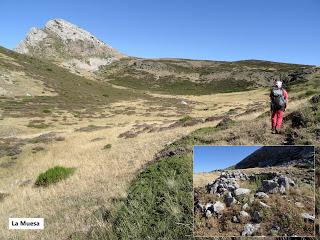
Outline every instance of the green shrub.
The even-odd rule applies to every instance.
[[[74,173],[75,169],[76,168],[69,168],[58,166],[54,166],[56,167],[51,168],[44,172],[39,175],[36,180],[35,185],[38,186],[44,186],[44,187],[49,185],[60,181],[67,178],[68,177]]]
[[[109,149],[113,146],[111,144],[107,144],[102,148],[105,149]]]
[[[186,115],[180,119],[179,118],[179,122],[185,123],[186,122],[192,120],[192,117],[188,115]]]
[[[51,113],[51,110],[49,109],[43,109],[43,113]]]

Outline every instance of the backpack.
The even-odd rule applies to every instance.
[[[284,98],[283,89],[281,88],[272,88],[271,93],[271,99],[272,107],[275,111],[276,110],[284,109],[286,104],[286,100]]]

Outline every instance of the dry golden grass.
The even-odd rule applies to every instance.
[[[12,237],[16,237],[24,239],[64,239],[72,233],[78,231],[87,231],[91,226],[99,224],[99,220],[92,216],[92,212],[101,206],[112,207],[112,199],[126,197],[126,190],[129,183],[140,169],[147,163],[153,159],[154,155],[168,143],[185,135],[198,128],[209,126],[214,126],[217,122],[202,123],[189,127],[179,127],[160,132],[143,133],[134,138],[128,139],[117,138],[119,134],[129,130],[137,123],[155,123],[162,126],[181,118],[184,114],[173,108],[165,111],[156,110],[146,115],[147,110],[151,107],[149,103],[138,100],[134,102],[118,102],[105,109],[107,114],[115,110],[120,110],[119,114],[113,114],[105,118],[84,118],[80,120],[65,112],[58,117],[59,120],[46,129],[37,129],[26,127],[31,119],[21,118],[6,118],[1,121],[0,130],[1,137],[31,138],[44,133],[55,131],[61,136],[65,137],[65,141],[41,144],[46,150],[31,154],[33,145],[26,145],[16,161],[15,165],[9,168],[0,168],[0,190],[10,194],[0,205],[0,239],[6,239]],[[218,115],[228,112],[231,108],[242,107],[244,112],[253,100],[263,102],[267,100],[262,90],[257,90],[250,93],[246,92],[230,94],[217,94],[209,96],[183,96],[182,98],[190,102],[190,116],[206,118],[205,117]],[[46,188],[35,188],[32,184],[22,187],[18,186],[22,181],[29,180],[33,183],[40,173],[55,165],[61,165],[67,167],[75,167],[76,171],[70,178]],[[45,217],[45,231],[9,231],[7,224],[9,217]],[[74,130],[91,124],[99,126],[109,125],[112,127],[90,132],[78,132]],[[135,114],[128,116],[125,110],[128,106],[135,108]],[[68,119],[65,121],[76,125],[63,125],[61,120],[64,116]],[[102,148],[107,144],[112,144],[112,148],[107,150]],[[105,138],[104,140],[91,142],[94,138]],[[49,116],[44,120],[51,121],[53,116]],[[160,101],[154,108],[162,106]],[[248,120],[256,115],[248,115]],[[208,110],[202,111],[205,106]]]

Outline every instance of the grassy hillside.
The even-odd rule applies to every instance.
[[[280,78],[289,85],[305,81],[306,72],[311,66],[304,65],[280,63],[264,61],[252,60],[231,62],[178,59],[147,59],[128,58],[113,62],[107,66],[102,67],[99,74],[102,79],[107,79],[114,84],[127,87],[171,94],[183,94],[196,95],[216,93],[241,91],[264,86],[270,86],[273,80]]]
[[[302,108],[292,114],[288,114],[285,122],[283,135],[273,135],[267,130],[269,122],[265,114],[261,115],[252,123],[245,121],[238,122],[225,126],[225,128],[213,127],[202,128],[195,131],[191,134],[171,144],[156,155],[154,164],[145,168],[132,183],[128,192],[128,198],[123,202],[123,206],[115,214],[113,220],[108,220],[113,223],[113,231],[116,238],[125,238],[129,236],[135,236],[134,240],[154,236],[161,238],[165,236],[170,236],[164,239],[193,239],[192,234],[192,203],[193,205],[192,195],[186,195],[185,191],[192,188],[192,145],[237,145],[258,144],[267,145],[290,144],[312,144],[316,146],[316,213],[319,214],[320,205],[319,198],[319,188],[320,184],[319,180],[320,172],[319,165],[320,161],[319,156],[318,125],[320,121],[320,96],[318,95]],[[293,127],[295,123],[295,118],[291,117],[296,113],[300,113],[305,124],[298,127]],[[319,218],[316,220],[319,225]],[[172,190],[175,194],[170,194]],[[135,221],[133,225],[131,221]]]
[[[45,116],[43,109],[47,109],[66,110],[80,114],[89,115],[97,111],[103,106],[116,101],[142,98],[144,95],[128,90],[118,89],[114,88],[107,83],[94,81],[85,78],[71,73],[66,69],[45,61],[41,61],[35,58],[20,54],[14,52],[0,47],[0,74],[5,74],[5,72],[23,72],[26,77],[43,82],[43,90],[51,94],[42,94],[42,96],[36,96],[28,95],[12,97],[8,97],[4,96],[0,98],[0,107],[4,110],[3,115],[28,116]],[[24,87],[28,89],[31,86],[25,85]]]

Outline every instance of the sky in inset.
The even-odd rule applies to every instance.
[[[194,146],[194,158],[193,165],[194,173],[204,172],[208,172],[219,169],[223,169],[234,165],[239,162],[262,146]]]
[[[42,28],[49,19],[62,18],[75,24],[89,31],[105,42],[124,53],[132,56],[149,57],[173,57],[197,59],[226,60],[260,59],[283,62],[320,65],[320,0],[270,0],[266,1],[252,0],[225,0],[221,1],[207,0],[163,0],[159,1],[141,0],[67,0],[30,0],[26,1],[10,0],[0,0],[0,45],[12,49],[23,39],[31,27]]]

